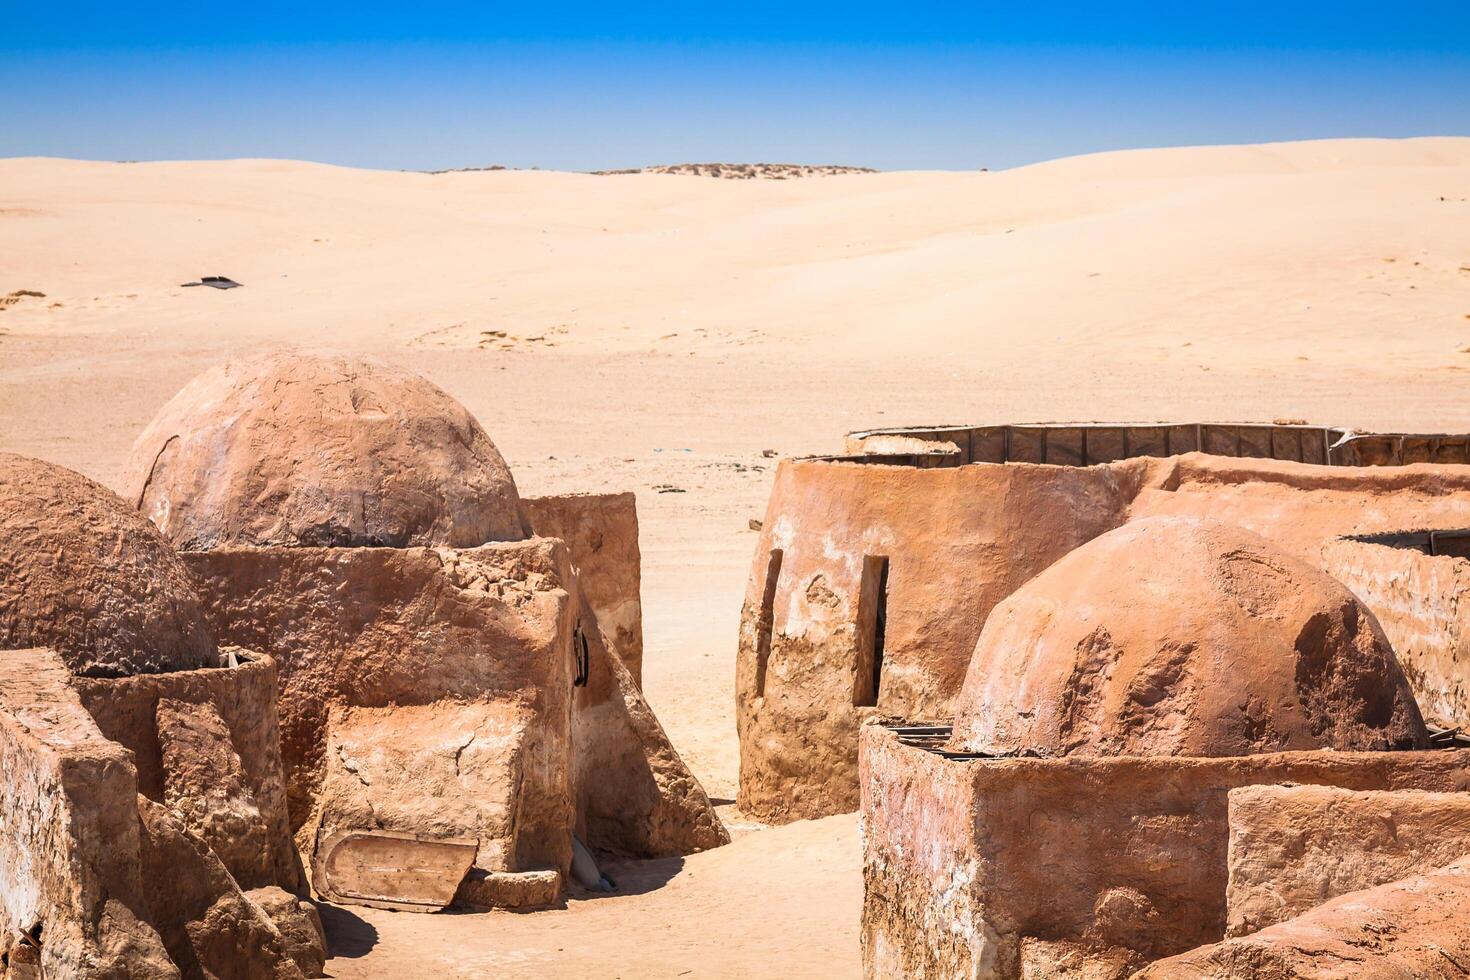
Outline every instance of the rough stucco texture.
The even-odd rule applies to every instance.
[[[145,980],[179,976],[156,932],[148,925],[140,873],[135,774],[127,750],[102,736],[70,686],[62,657],[49,649],[0,652],[0,808],[6,819],[0,825],[0,952],[12,953],[21,933],[40,936],[40,963],[45,976]]]
[[[275,884],[295,891],[305,884],[289,828],[276,703],[276,666],[272,658],[260,656],[235,666],[123,678],[74,678],[72,682],[103,735],[132,751],[137,769],[137,793],[177,809],[194,832],[202,834],[243,888]],[[237,658],[254,656],[237,650]]]
[[[610,494],[574,494],[522,499],[523,509],[535,535],[561,539],[566,545],[577,574],[578,587],[596,614],[598,625],[607,636],[636,683],[641,684],[643,655],[641,592],[641,558],[636,501],[633,492]]]
[[[1346,894],[1295,918],[1250,935],[1202,947],[1154,964],[1137,975],[1143,980],[1193,980],[1201,977],[1247,980],[1353,980],[1359,978],[1413,978],[1417,980],[1459,980],[1470,972],[1470,858],[1435,871],[1371,889]]]
[[[0,650],[45,646],[56,650],[74,673],[107,676],[192,668],[213,662],[214,644],[202,620],[198,599],[187,571],[156,529],[109,490],[67,469],[12,454],[0,454]]]
[[[997,605],[984,626],[957,705],[952,745],[956,750],[991,754],[1228,756],[1319,748],[1358,751],[1428,748],[1427,733],[1391,648],[1373,618],[1346,588],[1323,572],[1239,526],[1191,518],[1149,518],[1131,522],[1077,548]]]
[[[948,722],[979,633],[993,607],[1034,575],[1081,544],[1130,520],[1152,516],[1205,517],[1243,526],[1314,566],[1323,564],[1323,549],[1338,536],[1430,527],[1470,527],[1470,467],[1419,464],[1387,468],[1325,467],[1265,459],[1237,459],[1193,454],[1161,459],[1140,458],[1089,467],[985,464],[936,469],[814,460],[787,460],[778,469],[751,571],[741,624],[737,680],[737,719],[741,742],[741,807],[765,819],[782,821],[854,809],[857,801],[856,750],[859,725],[874,716]],[[889,557],[887,628],[880,694],[874,707],[854,705],[864,558]],[[773,552],[782,553],[769,611],[763,600]],[[1413,679],[1415,657],[1406,654],[1405,668]],[[756,683],[765,659],[765,688]]]
[[[1239,786],[1292,782],[1368,790],[1463,791],[1470,787],[1470,751],[1351,753],[1324,751],[1275,753],[1231,758],[1068,757],[1056,759],[948,759],[922,748],[903,745],[893,731],[870,725],[863,733],[862,772],[865,894],[862,933],[867,977],[975,976],[1020,977],[1022,948],[1027,938],[1071,944],[1092,958],[1113,959],[1120,950],[1146,960],[1173,955],[1223,938],[1227,924],[1228,792]]]
[[[1231,790],[1229,804],[1230,836],[1227,934],[1238,937],[1292,918],[1339,895],[1425,873],[1470,854],[1470,793],[1356,792],[1321,786],[1252,786]]]
[[[231,545],[381,546],[440,545],[463,547],[526,537],[514,479],[486,432],[461,404],[423,378],[369,359],[348,355],[275,352],[225,363],[195,378],[160,411],[134,445],[121,481],[126,497],[181,550],[199,550]]]
[[[1456,728],[1470,722],[1470,603],[1462,603],[1461,597],[1470,593],[1470,561],[1458,557],[1424,554],[1412,549],[1350,540],[1336,540],[1323,548],[1323,566],[1373,609],[1412,684],[1425,719],[1444,728]]]
[[[272,654],[280,671],[279,712],[291,818],[300,846],[310,854],[321,804],[328,717],[334,707],[379,708],[502,699],[521,703],[534,719],[524,729],[522,816],[536,815],[518,838],[523,866],[565,867],[569,861],[570,785],[567,767],[572,672],[571,639],[575,616],[566,549],[556,540],[536,539],[464,550],[329,548],[226,549],[184,554],[199,580],[210,624],[228,641]]]

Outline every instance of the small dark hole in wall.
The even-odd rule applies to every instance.
[[[885,556],[865,556],[859,598],[858,620],[856,632],[857,654],[855,660],[854,706],[874,706],[878,704],[885,651],[886,613],[889,571],[889,558]]]
[[[574,687],[585,687],[588,683],[590,676],[590,656],[588,640],[580,622],[574,627],[573,642],[573,650],[576,661],[576,670],[574,681]]]
[[[767,668],[771,652],[774,623],[774,603],[784,552],[780,549],[772,549],[769,555],[767,571],[757,625],[756,650],[756,696],[764,696],[766,683]]]

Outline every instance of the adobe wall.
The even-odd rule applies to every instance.
[[[136,777],[128,750],[104,737],[70,686],[70,676],[59,655],[49,650],[0,651],[0,810],[6,816],[0,824],[0,952],[20,963],[23,956],[38,960],[45,976],[87,978],[166,978],[179,976],[156,933],[145,921],[141,887]],[[22,933],[39,940],[40,950],[18,950]]]
[[[1392,792],[1355,792],[1326,786],[1250,786],[1230,790],[1227,909],[1227,936],[1240,936],[1291,919],[1334,897],[1435,870],[1470,853],[1470,793]]]
[[[1451,729],[1470,723],[1470,606],[1461,605],[1461,596],[1470,590],[1470,561],[1458,556],[1425,554],[1406,541],[1396,545],[1383,540],[1338,539],[1323,548],[1323,568],[1346,585],[1375,612],[1411,682],[1426,721]]]
[[[879,726],[863,729],[861,763],[865,895],[862,931],[866,977],[1021,977],[1024,938],[1075,946],[1081,954],[1140,960],[1172,955],[1223,938],[1226,927],[1228,792],[1237,786],[1290,782],[1368,789],[1462,791],[1470,787],[1470,751],[1375,753],[1300,752],[1221,758],[1072,757],[1060,759],[954,759],[903,741],[898,733]]]
[[[636,498],[632,492],[615,493],[579,493],[521,499],[522,508],[536,536],[560,539],[566,544],[581,590],[586,596],[603,631],[609,636],[637,685],[641,686],[643,651],[641,596],[641,558]]]
[[[1163,515],[1202,517],[1238,524],[1293,551],[1314,564],[1322,565],[1324,547],[1338,537],[1393,532],[1406,528],[1470,527],[1470,466],[1324,467],[1269,460],[1234,460],[1198,453],[1166,460],[1149,461],[1150,475],[1129,507],[1129,519]]]
[[[504,699],[523,702],[532,713],[522,751],[525,768],[520,794],[524,825],[515,859],[519,867],[569,868],[572,804],[568,757],[573,671],[572,634],[576,619],[567,549],[556,539],[534,539],[461,550],[422,548],[301,548],[233,549],[182,553],[200,585],[207,620],[222,642],[268,652],[277,662],[280,675],[279,711],[289,813],[302,850],[310,853],[315,842],[312,821],[324,773],[328,714],[337,705],[373,708],[426,705],[443,700],[470,701]]]
[[[1086,467],[1019,463],[918,467],[838,460],[787,460],[778,468],[750,575],[742,614],[737,671],[737,720],[741,742],[741,806],[762,819],[779,821],[830,814],[856,807],[856,733],[863,720],[881,717],[946,721],[984,621],[996,603],[1068,551],[1129,520],[1160,515],[1207,517],[1245,526],[1331,572],[1324,555],[1336,538],[1416,527],[1470,527],[1470,466],[1331,467],[1271,459],[1240,459],[1193,453],[1165,459],[1140,457]],[[877,554],[890,559],[881,695],[875,707],[855,707],[852,687],[859,664],[864,558]],[[782,552],[768,621],[762,616],[773,551]],[[764,694],[756,692],[764,636],[770,635]],[[1375,614],[1384,603],[1355,589]],[[1433,705],[1434,684],[1424,688]]]
[[[719,846],[731,840],[706,793],[680,757],[601,624],[586,595],[581,596],[581,633],[588,645],[588,682],[575,690],[572,725],[572,778],[577,807],[577,833],[585,843],[600,851],[635,857],[682,855]]]
[[[1155,963],[1137,975],[1142,980],[1164,980],[1296,978],[1399,977],[1421,980],[1450,980],[1470,974],[1470,924],[1464,911],[1470,903],[1470,859],[1463,859],[1443,868],[1367,890],[1345,894],[1296,918],[1245,937],[1231,939]]]
[[[948,720],[979,630],[993,605],[1057,558],[1122,521],[1143,469],[1136,464],[1090,469],[1017,466],[923,469],[786,459],[778,467],[742,611],[737,669],[737,718],[741,748],[740,807],[763,819],[783,821],[853,810],[857,804],[857,730],[864,720],[883,716]],[[889,563],[884,652],[876,706],[856,706],[855,686],[860,683],[859,628],[865,557],[884,556]],[[765,590],[773,550],[782,553],[767,624]],[[768,629],[764,691],[757,681]]]
[[[275,885],[297,892],[305,885],[289,828],[277,713],[276,663],[270,658],[232,650],[239,666],[109,678],[73,677],[72,684],[103,735],[132,751],[137,772],[137,791],[156,802],[166,802],[166,769],[159,727],[159,704],[164,700],[192,705],[208,705],[225,724],[228,744],[220,749],[233,755],[228,764],[240,766],[248,802],[231,801],[257,810],[265,840],[246,840],[250,848],[224,841],[211,841],[233,877],[246,889]],[[214,773],[212,790],[218,792],[225,774]]]

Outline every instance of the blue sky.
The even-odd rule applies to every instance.
[[[1070,154],[1127,147],[1353,136],[1470,135],[1470,0],[1453,3],[1081,3],[617,4],[384,4],[380,3],[80,4],[0,1],[0,156],[53,155],[105,159],[284,157],[372,167],[421,169],[495,164],[585,169],[693,160],[832,162],[891,168],[1001,168]]]

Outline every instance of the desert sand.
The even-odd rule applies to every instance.
[[[635,489],[643,523],[646,693],[670,735],[713,798],[733,800],[737,767],[733,683],[738,608],[776,455],[834,450],[845,430],[879,425],[1092,419],[1305,419],[1391,430],[1470,431],[1470,138],[1131,151],[1068,159],[1005,172],[844,174],[781,182],[650,173],[607,176],[513,170],[430,174],[364,171],[285,161],[114,163],[34,159],[0,160],[0,447],[52,460],[116,487],[130,443],[181,383],[230,353],[286,345],[365,351],[425,374],[465,404],[486,426],[526,493]],[[422,916],[357,909],[328,911],[337,949],[332,976],[744,977],[857,975],[861,873],[854,816],[763,830],[724,804],[735,843],[682,861],[613,867],[622,890],[548,913]],[[226,291],[180,286],[205,275],[228,275],[245,287]]]

